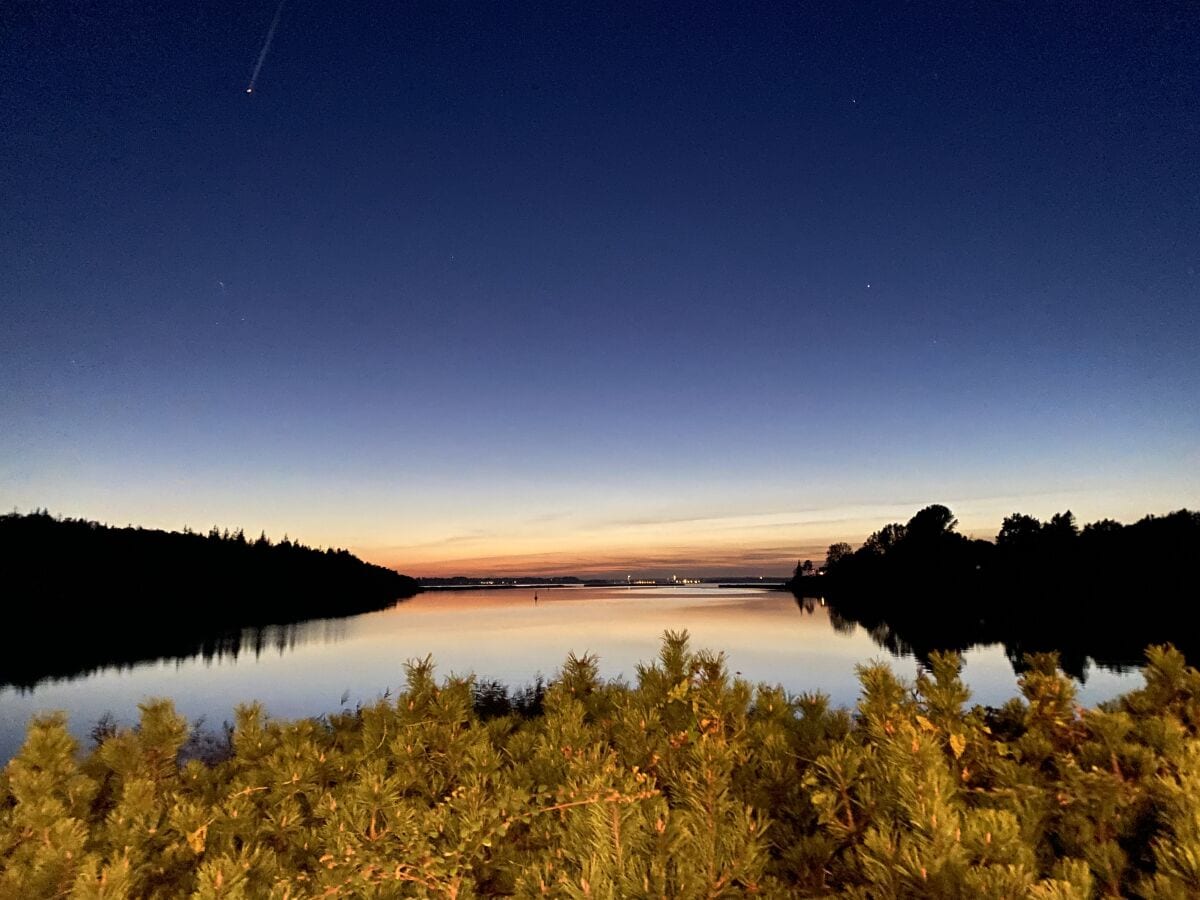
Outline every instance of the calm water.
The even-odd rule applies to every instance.
[[[218,726],[230,717],[236,703],[257,698],[273,716],[293,718],[337,710],[345,693],[348,705],[371,701],[403,684],[403,662],[432,653],[441,674],[469,673],[519,686],[539,675],[553,676],[568,652],[598,654],[604,676],[634,678],[636,663],[655,658],[663,629],[689,629],[693,647],[725,650],[730,670],[754,682],[778,683],[793,692],[822,690],[838,704],[852,706],[858,694],[854,665],[872,659],[889,659],[899,674],[911,678],[917,670],[914,659],[887,654],[859,626],[847,634],[835,631],[823,606],[805,613],[790,594],[703,586],[542,589],[535,606],[532,590],[485,590],[425,593],[385,611],[339,620],[318,620],[270,632],[260,651],[222,657],[151,663],[124,670],[108,670],[73,680],[43,683],[28,693],[0,687],[0,763],[18,749],[29,717],[40,710],[65,710],[80,739],[106,711],[124,725],[136,721],[138,703],[148,697],[171,696],[182,714]],[[964,674],[978,702],[996,704],[1016,694],[1016,676],[999,646],[969,651]],[[1141,685],[1141,674],[1118,674],[1093,668],[1079,695],[1088,706]]]

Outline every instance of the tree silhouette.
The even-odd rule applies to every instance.
[[[1035,517],[1018,513],[1014,513],[1004,519],[996,540],[998,546],[1019,548],[1032,546],[1036,543],[1042,528],[1042,523]]]
[[[61,519],[41,512],[0,516],[0,557],[5,560],[6,623],[10,635],[53,634],[56,645],[11,640],[0,660],[0,683],[30,684],[47,675],[73,673],[104,664],[168,656],[188,656],[237,641],[242,628],[348,615],[381,609],[418,592],[417,582],[390,569],[365,563],[344,550],[319,550],[288,541],[273,546],[265,535],[249,544],[240,530],[231,535],[215,526],[205,535],[128,527],[116,528],[84,520]]]
[[[870,535],[864,545],[868,552],[882,555],[888,553],[903,541],[907,533],[907,528],[903,525],[893,523],[885,526],[881,530]]]
[[[905,534],[913,540],[918,541],[934,540],[954,530],[957,525],[957,520],[949,508],[939,504],[933,504],[918,511],[909,521],[905,527]]]
[[[1080,528],[1070,510],[1054,515],[1045,525],[1032,516],[1016,513],[1006,517],[994,542],[967,539],[955,531],[956,519],[948,508],[934,504],[919,511],[905,525],[887,524],[855,551],[844,543],[831,548],[825,578],[793,580],[792,587],[799,597],[820,593],[841,618],[860,622],[885,646],[924,655],[939,649],[960,650],[978,644],[1003,643],[1011,659],[1018,662],[1028,651],[1059,651],[1068,670],[1081,675],[1089,657],[1116,667],[1134,664],[1147,644],[1171,641],[1200,656],[1200,610],[1195,606],[1196,575],[1193,561],[1200,552],[1200,514],[1183,509],[1164,516],[1148,516],[1129,526],[1108,519]],[[1096,613],[1130,606],[1116,629],[1110,617]]]
[[[826,557],[826,568],[831,570],[837,567],[844,561],[851,558],[853,554],[853,550],[849,544],[844,542],[840,542],[829,545]]]

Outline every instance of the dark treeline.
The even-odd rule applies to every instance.
[[[43,678],[80,674],[102,666],[129,664],[149,659],[237,654],[248,641],[255,650],[254,627],[358,614],[385,608],[420,591],[415,581],[392,570],[363,562],[345,550],[317,550],[286,539],[274,543],[264,535],[249,541],[242,532],[175,532],[129,527],[112,527],[87,520],[63,519],[40,512],[0,516],[0,551],[9,639],[0,660],[0,683],[28,686]]]
[[[835,616],[864,626],[887,649],[927,657],[931,650],[962,650],[978,644],[1002,643],[1014,663],[1032,651],[1058,651],[1068,672],[1081,675],[1088,657],[1107,667],[1135,666],[1149,643],[1173,642],[1187,653],[1200,655],[1196,560],[1200,547],[1200,513],[1182,509],[1163,516],[1148,516],[1128,526],[1106,519],[1080,527],[1069,510],[1044,522],[1019,512],[1005,519],[995,542],[968,538],[956,531],[957,520],[946,506],[933,505],[920,510],[906,524],[891,523],[873,534],[855,551],[847,543],[830,546],[823,574],[813,574],[811,565],[800,564],[790,586],[798,596],[825,596]]]

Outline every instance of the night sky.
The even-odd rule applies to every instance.
[[[1196,4],[978,3],[593,3],[288,1],[253,94],[245,92],[276,2],[14,2],[0,20],[0,503],[125,524],[232,528],[342,547],[416,575],[529,571],[778,573],[934,501],[952,506],[965,531],[990,538],[1010,511],[1124,519],[1200,504],[1200,8]]]

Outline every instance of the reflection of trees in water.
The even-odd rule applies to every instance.
[[[903,639],[889,626],[885,623],[878,623],[869,629],[868,632],[874,642],[888,651],[895,656],[911,656],[918,655],[915,647]]]
[[[198,659],[208,666],[226,661],[235,662],[246,653],[258,660],[266,653],[274,652],[281,656],[304,645],[340,642],[346,638],[349,617],[263,625],[213,632],[198,637],[172,632],[166,629],[144,629],[131,625],[122,629],[88,628],[86,635],[78,631],[57,635],[53,642],[48,639],[27,650],[10,649],[0,661],[0,686],[10,686],[25,694],[44,681],[72,680],[107,671],[128,671],[137,666],[162,661],[174,661],[178,666]]]
[[[251,627],[218,636],[202,643],[192,656],[175,657],[181,662],[199,658],[207,664],[228,660],[236,662],[243,653],[250,653],[256,661],[266,653],[272,651],[281,656],[304,645],[339,643],[345,639],[347,631],[347,619],[322,619],[300,622]]]
[[[842,635],[852,635],[857,628],[857,623],[841,615],[834,610],[829,609],[829,620],[835,632]]]
[[[1128,615],[1114,625],[1114,616],[1072,614],[1068,616],[1036,615],[1028,601],[1013,603],[1011,616],[981,616],[970,603],[950,603],[925,595],[905,597],[894,593],[885,600],[848,597],[826,601],[830,626],[839,634],[852,634],[860,625],[875,644],[894,655],[914,656],[924,664],[934,650],[965,651],[999,644],[1017,675],[1027,670],[1026,654],[1057,652],[1062,670],[1083,683],[1095,668],[1122,674],[1139,671],[1148,645],[1171,642],[1190,658],[1200,658],[1187,613],[1181,612],[1176,621]],[[797,606],[808,615],[815,610],[813,597],[796,597]]]
[[[835,632],[841,635],[852,635],[861,624],[875,643],[895,655],[912,655],[914,651],[911,646],[901,639],[886,622],[866,623],[847,617],[831,606],[826,606],[812,597],[796,596],[795,600],[798,607],[804,614],[813,615],[819,605],[826,610],[829,623]]]

